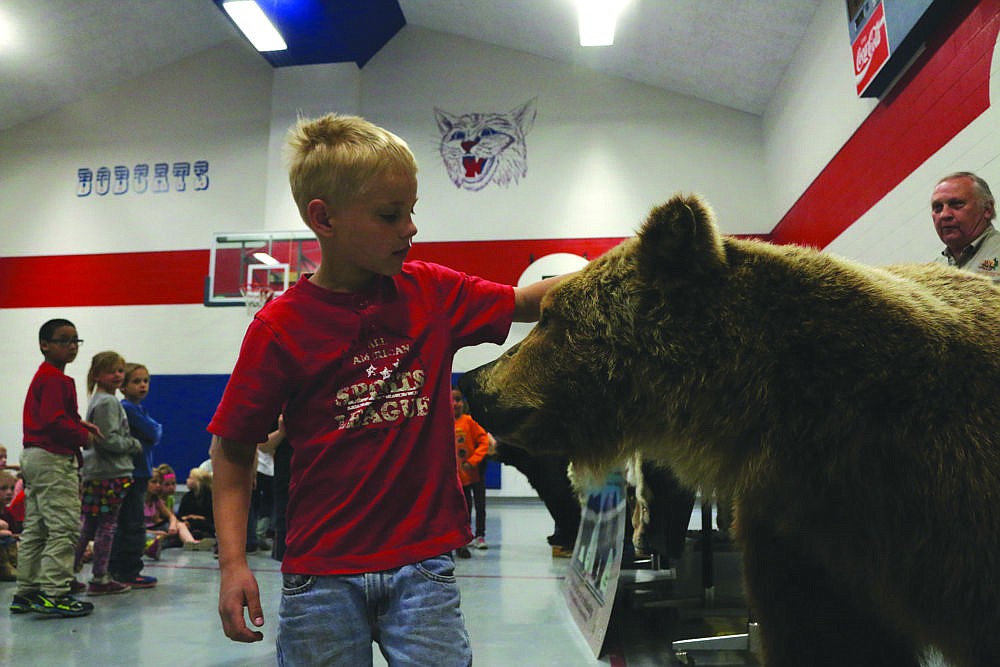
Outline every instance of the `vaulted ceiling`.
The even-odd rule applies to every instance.
[[[362,68],[404,25],[415,25],[573,64],[756,114],[764,112],[816,10],[820,0],[630,0],[618,25],[614,47],[579,47],[573,0],[258,0],[276,22],[289,44],[289,52],[266,56],[273,66],[355,61]],[[75,100],[239,36],[237,30],[217,5],[223,0],[4,0],[0,5],[0,131],[55,110]]]

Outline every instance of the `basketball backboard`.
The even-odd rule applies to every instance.
[[[320,248],[315,236],[308,230],[287,231],[223,232],[213,234],[210,256],[209,274],[206,279],[204,302],[206,306],[244,305],[246,301],[245,294],[265,288],[276,296],[282,293],[304,273],[310,273],[318,267],[320,259]]]

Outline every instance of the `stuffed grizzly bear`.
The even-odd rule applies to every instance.
[[[926,649],[935,646],[954,667],[1000,666],[1000,288],[985,278],[933,264],[868,267],[804,248],[720,237],[709,207],[697,196],[678,196],[652,211],[639,233],[558,284],[545,298],[541,318],[527,338],[496,361],[466,374],[461,384],[476,419],[498,438],[531,451],[567,455],[576,474],[599,480],[622,460],[636,455],[668,465],[689,488],[713,488],[735,500],[735,536],[741,544],[748,602],[759,623],[764,663],[771,667],[916,667]]]

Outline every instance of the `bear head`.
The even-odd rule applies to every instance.
[[[539,321],[527,336],[495,361],[465,374],[460,382],[476,420],[501,441],[535,452],[565,455],[573,462],[575,474],[597,479],[627,457],[649,437],[659,441],[664,431],[663,419],[683,420],[687,407],[680,387],[697,383],[704,364],[711,363],[711,344],[705,345],[705,332],[703,312],[712,308],[711,292],[721,288],[727,262],[726,249],[708,204],[695,195],[676,196],[652,211],[640,232],[557,284],[544,298]],[[652,402],[638,399],[651,394],[660,398]]]

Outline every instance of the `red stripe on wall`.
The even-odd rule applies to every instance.
[[[203,303],[205,282],[209,265],[209,250],[180,251],[0,258],[0,308],[159,305]],[[416,243],[409,258],[436,262],[499,282],[514,284],[531,262],[545,255],[562,252],[594,258],[620,242],[621,238],[569,239]]]
[[[989,107],[989,72],[1000,23],[1000,0],[965,1],[953,2],[947,15],[928,40],[925,51],[893,89],[880,103],[774,228],[770,240],[779,243],[792,243],[824,248],[917,168]]]
[[[203,299],[203,284],[209,261],[209,253],[206,249],[163,252],[127,253],[0,258],[0,308],[95,306],[200,303]]]

